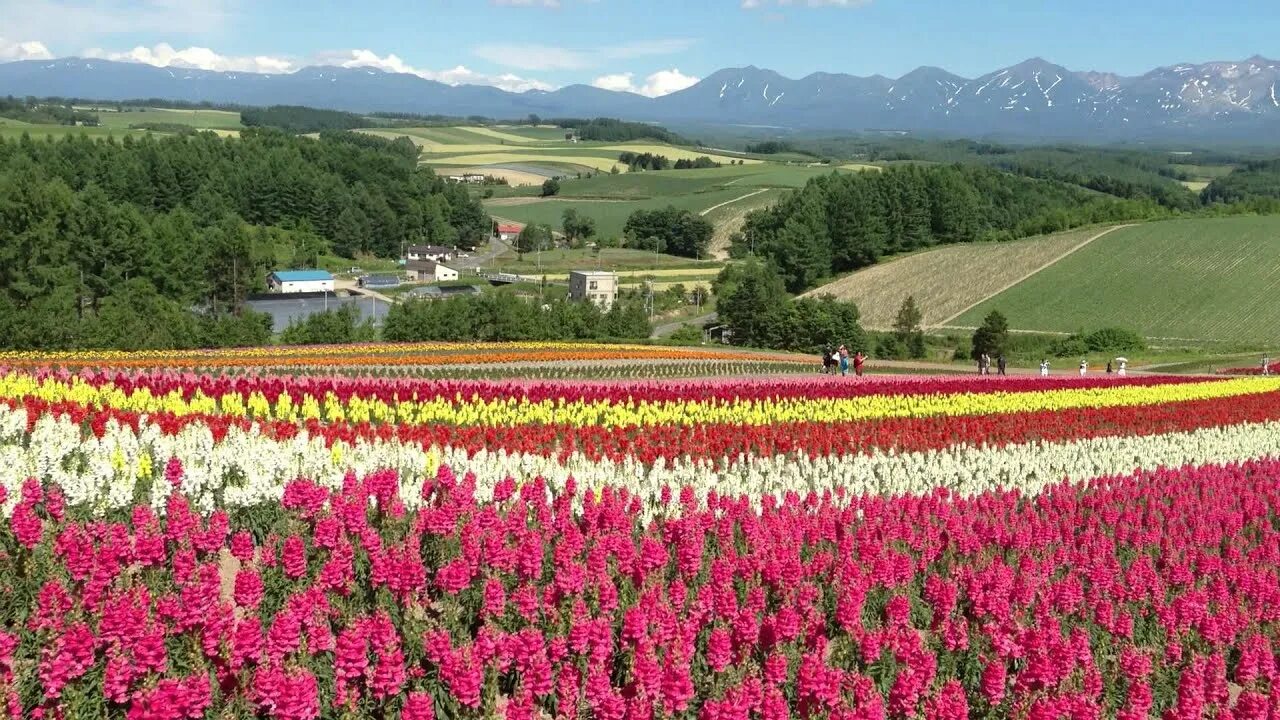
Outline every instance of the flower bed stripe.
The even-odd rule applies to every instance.
[[[989,415],[1017,412],[1132,406],[1242,396],[1280,389],[1280,378],[1250,378],[1197,382],[1048,389],[1032,392],[969,392],[946,394],[881,394],[850,397],[778,397],[759,400],[717,396],[703,400],[639,402],[502,399],[470,400],[461,397],[386,401],[353,395],[343,399],[331,392],[323,397],[304,395],[297,399],[282,394],[273,405],[264,395],[228,393],[216,399],[199,393],[187,400],[177,391],[157,397],[148,387],[127,390],[110,383],[96,385],[73,378],[65,382],[49,378],[38,381],[26,375],[12,374],[0,378],[0,397],[18,400],[31,396],[50,403],[71,402],[143,413],[219,414],[267,420],[433,424],[504,426],[539,424],[618,427],[670,424],[681,425],[734,424],[757,426],[797,422],[843,423],[878,418]]]
[[[1006,488],[1033,495],[1048,484],[1192,463],[1235,462],[1280,455],[1280,422],[1248,423],[1156,435],[1108,436],[1060,442],[1036,442],[984,448],[956,445],[941,449],[901,453],[873,450],[864,454],[681,459],[648,465],[636,457],[597,461],[577,451],[560,457],[431,447],[391,440],[324,443],[324,439],[301,434],[284,441],[232,426],[218,442],[207,426],[192,422],[172,436],[155,423],[140,421],[138,431],[110,422],[100,436],[85,437],[80,422],[42,416],[29,433],[25,410],[0,409],[0,482],[12,492],[31,476],[63,487],[70,502],[100,510],[125,507],[141,496],[158,506],[170,490],[155,474],[174,456],[188,469],[183,488],[206,512],[220,506],[243,507],[280,501],[286,483],[298,477],[311,477],[328,487],[339,488],[350,470],[362,475],[393,468],[403,478],[400,492],[406,504],[412,506],[423,478],[445,464],[459,474],[474,473],[483,495],[509,476],[524,481],[541,476],[558,489],[572,476],[582,489],[626,488],[643,498],[649,508],[661,506],[663,487],[691,487],[701,498],[713,493],[761,497],[806,492],[853,494],[922,494],[945,488],[962,496]]]

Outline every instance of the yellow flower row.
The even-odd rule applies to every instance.
[[[1073,409],[1091,407],[1122,407],[1232,397],[1280,390],[1280,378],[1259,377],[1177,384],[1063,389],[1019,393],[999,392],[917,395],[877,395],[843,398],[706,399],[702,400],[612,403],[604,401],[532,401],[510,398],[487,401],[477,398],[383,400],[354,396],[344,402],[330,392],[321,398],[306,394],[294,398],[284,393],[274,403],[258,392],[210,397],[198,392],[188,400],[176,392],[158,396],[145,389],[127,391],[110,384],[93,386],[75,377],[67,382],[13,372],[0,378],[0,397],[17,400],[32,397],[51,403],[72,402],[98,408],[111,408],[146,414],[221,414],[258,420],[432,424],[503,426],[556,423],[577,426],[618,426],[672,424],[734,424],[761,425],[791,422],[840,422],[897,417],[964,416]]]

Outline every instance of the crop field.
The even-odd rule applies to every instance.
[[[965,327],[978,324],[985,313],[997,308],[1008,317],[1011,329],[1071,332],[1084,328],[1124,326],[1152,338],[1235,341],[1280,341],[1280,261],[1280,217],[1236,217],[1226,218],[1168,221],[1124,228],[1101,238],[1025,281],[980,304],[950,324]]]
[[[890,329],[902,302],[909,294],[914,297],[923,314],[923,323],[926,327],[939,324],[1042,267],[1101,232],[1097,229],[1085,229],[1036,238],[1004,243],[980,243],[946,246],[894,259],[859,271],[809,292],[809,297],[827,294],[857,303],[864,327],[875,329]]]
[[[110,137],[122,138],[126,135],[142,136],[149,131],[104,127],[92,127],[44,124],[8,125],[0,122],[0,137],[9,138],[20,138],[24,133],[35,139],[39,140],[49,137],[57,139],[67,136],[78,136],[82,135],[97,139],[103,139]]]
[[[846,377],[817,375],[808,357],[741,350],[590,343],[381,343],[194,351],[0,353],[0,678],[6,717],[248,720],[558,718],[926,718],[933,720],[1032,718],[1267,718],[1274,685],[1280,575],[1280,378]]]
[[[199,109],[199,110],[148,108],[139,110],[129,110],[122,112],[104,109],[96,110],[102,127],[127,129],[130,125],[145,123],[162,123],[186,125],[198,129],[241,130],[243,126],[238,112]]]
[[[522,262],[515,251],[504,253],[486,267],[532,277],[552,273],[565,273],[571,270],[598,269],[618,272],[637,271],[642,274],[654,274],[665,269],[677,270],[679,275],[707,273],[711,276],[718,274],[724,265],[710,260],[699,261],[695,259],[624,248],[603,248],[598,251],[586,249],[561,249],[545,251],[541,253],[526,253]]]

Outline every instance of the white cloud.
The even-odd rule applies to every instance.
[[[762,8],[770,5],[783,6],[805,6],[813,8],[820,7],[835,7],[846,8],[859,7],[871,4],[872,0],[745,0],[741,0],[741,7],[748,10]]]
[[[230,71],[278,74],[294,72],[309,64],[323,64],[347,68],[366,67],[393,73],[409,74],[454,86],[463,84],[486,85],[513,92],[524,92],[530,90],[551,90],[556,87],[545,82],[508,73],[493,75],[476,72],[462,65],[442,70],[416,68],[394,54],[382,56],[367,48],[325,53],[304,60],[278,56],[225,56],[208,48],[194,47],[178,50],[164,42],[149,48],[140,46],[126,52],[111,52],[96,48],[87,49],[81,54],[86,57],[126,62],[134,62],[160,67],[192,68],[215,71]],[[4,46],[0,42],[0,58],[4,58]]]
[[[42,42],[32,40],[28,41],[11,43],[0,37],[0,62],[45,59],[50,59],[54,56]]]
[[[194,46],[183,49],[176,49],[167,43],[160,43],[152,47],[138,46],[127,52],[109,52],[95,47],[84,51],[83,56],[109,60],[140,63],[160,67],[192,68],[205,70],[268,73],[287,73],[297,69],[295,63],[287,58],[268,56],[224,56],[208,48]]]
[[[693,45],[695,41],[689,38],[671,38],[666,39],[630,42],[618,45],[581,49],[576,49],[536,44],[504,43],[483,44],[473,49],[473,53],[481,58],[500,65],[526,70],[540,71],[577,70],[598,66],[609,61],[630,59],[649,56],[668,55],[684,51]]]
[[[677,68],[656,72],[646,77],[642,85],[637,86],[634,81],[634,73],[621,73],[599,76],[593,80],[592,85],[598,88],[614,91],[629,92],[651,97],[658,97],[687,88],[698,82],[699,78],[681,73]]]

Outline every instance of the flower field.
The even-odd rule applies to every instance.
[[[0,712],[14,718],[367,718],[660,719],[1263,718],[1280,717],[1280,380],[1273,378],[757,378],[575,382],[378,377],[264,372],[324,354],[313,347],[254,363],[228,352],[224,366],[193,353],[96,359],[5,356],[0,384],[0,620]],[[394,354],[372,345],[350,357]]]

